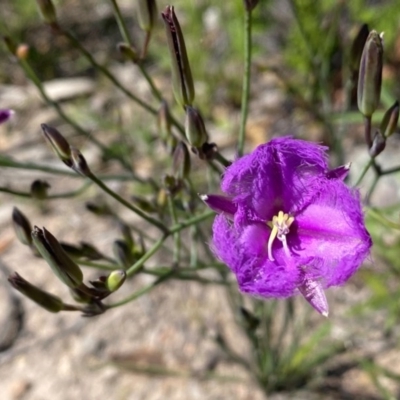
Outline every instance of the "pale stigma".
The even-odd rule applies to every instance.
[[[273,216],[273,220],[266,224],[272,229],[268,242],[267,249],[268,253],[268,257],[270,261],[274,261],[272,254],[272,246],[275,239],[276,238],[281,241],[285,252],[288,257],[290,257],[290,252],[287,243],[286,236],[289,232],[290,227],[294,221],[294,217],[280,211],[279,211],[278,215]]]

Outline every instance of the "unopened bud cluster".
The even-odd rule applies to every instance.
[[[372,138],[370,130],[371,120],[372,116],[378,108],[380,100],[382,80],[383,60],[383,34],[379,34],[374,30],[368,33],[368,29],[365,24],[360,30],[353,44],[351,55],[352,69],[355,61],[360,57],[360,62],[357,93],[358,108],[364,116],[366,121],[366,139],[369,149],[369,153],[372,158],[376,157],[385,150],[387,138],[393,134],[397,128],[399,116],[399,103],[396,101],[385,113],[378,130],[376,130]],[[365,41],[361,56],[359,56],[362,42]]]

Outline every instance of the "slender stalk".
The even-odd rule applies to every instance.
[[[149,216],[140,209],[126,200],[124,199],[112,190],[93,174],[91,174],[87,177],[90,179],[105,192],[111,196],[120,203],[144,219],[151,224],[155,226],[165,233],[169,231],[168,230],[163,223],[158,220],[154,218]]]
[[[106,146],[104,145],[91,135],[91,133],[86,130],[79,125],[64,112],[60,105],[56,102],[49,98],[43,87],[42,83],[27,61],[23,59],[19,59],[20,64],[27,76],[32,81],[39,91],[44,101],[50,106],[54,108],[62,119],[73,127],[77,131],[81,134],[88,138],[91,142],[95,143],[98,147],[105,151]]]
[[[79,41],[71,32],[64,30],[61,31],[65,36],[71,43],[75,47],[82,53],[95,68],[101,72],[119,89],[128,97],[139,105],[147,111],[153,115],[157,115],[157,110],[142,100],[124,87],[122,83],[105,67],[99,64],[87,50],[82,45]]]
[[[355,187],[359,185],[363,179],[370,167],[373,165],[374,161],[372,157],[364,167],[359,177],[356,182],[353,186]]]
[[[28,163],[18,162],[11,159],[7,157],[0,155],[0,167],[19,169],[34,170],[40,171],[48,173],[55,175],[62,175],[78,179],[82,179],[82,176],[75,173],[67,169],[56,168],[48,166],[35,164],[36,163]],[[131,174],[127,175],[115,174],[117,175],[100,175],[97,177],[103,181],[117,180],[115,181],[130,181],[134,179]],[[149,183],[144,180],[140,178],[135,179],[141,183]]]
[[[85,184],[80,187],[80,188],[73,191],[66,192],[57,194],[49,195],[42,200],[50,200],[74,197],[84,192],[91,184],[91,182],[86,182]],[[27,198],[31,198],[32,194],[29,192],[23,192],[4,187],[0,187],[0,192],[6,193],[21,197]]]
[[[371,132],[371,117],[364,117],[365,138],[368,148],[369,149],[370,149],[372,145]]]
[[[181,239],[180,232],[176,232],[173,234],[174,240],[173,257],[173,261],[174,265],[178,265],[179,263],[180,254],[181,246]],[[174,205],[172,196],[170,195],[168,198],[169,211],[170,211],[172,221],[175,226],[178,222],[176,211]]]
[[[247,118],[248,114],[249,102],[250,85],[251,71],[251,65],[252,43],[251,37],[252,19],[252,11],[245,8],[244,25],[244,68],[243,83],[242,92],[241,115],[241,119],[238,142],[238,155],[240,158],[243,154],[245,142],[245,134]]]
[[[117,0],[111,0],[113,7],[115,15],[119,28],[121,34],[124,40],[128,45],[132,46],[132,42],[126,25],[121,13],[120,9],[116,1]],[[160,101],[162,100],[162,95],[156,87],[153,81],[140,61],[139,63],[136,64],[139,68],[142,74],[148,83],[155,98]],[[147,51],[147,47],[150,39],[150,32],[147,31],[146,38],[141,57],[143,58]]]
[[[116,1],[117,0],[111,0],[118,26],[121,34],[124,40],[127,44],[131,45],[131,41],[129,33],[119,7]]]
[[[151,248],[136,262],[125,272],[127,272],[127,276],[131,276],[137,272],[144,264],[147,260],[155,254],[162,245],[169,235],[168,234],[164,234],[157,242],[155,242]]]
[[[185,221],[180,222],[180,223],[175,225],[169,229],[168,233],[171,234],[182,230],[189,226],[194,225],[202,221],[207,219],[212,216],[215,215],[215,211],[209,210],[205,212],[204,213],[189,219]]]
[[[150,291],[155,287],[166,279],[169,274],[169,273],[164,276],[157,279],[157,280],[133,293],[129,296],[125,298],[118,302],[107,305],[106,308],[115,308],[126,304],[142,296]]]

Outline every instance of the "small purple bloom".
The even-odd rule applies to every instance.
[[[328,169],[326,148],[317,144],[286,137],[273,140],[255,149],[252,153],[237,160],[225,171],[221,187],[226,196],[206,195],[201,197],[208,206],[219,213],[213,224],[213,244],[215,253],[235,273],[241,291],[255,296],[268,297],[288,297],[298,293],[302,294],[311,305],[324,316],[328,316],[328,306],[324,292],[325,288],[343,284],[355,273],[369,253],[372,243],[370,236],[365,228],[358,190],[349,189],[343,181],[349,170],[349,165],[332,170]]]
[[[4,123],[12,117],[14,113],[14,111],[9,109],[0,109],[0,124]]]

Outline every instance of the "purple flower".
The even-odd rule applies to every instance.
[[[14,111],[9,109],[0,109],[0,124],[4,123],[5,122],[11,118],[14,113]]]
[[[213,244],[215,253],[235,273],[241,291],[255,296],[268,297],[288,297],[298,293],[302,294],[311,305],[324,316],[328,316],[328,306],[324,292],[325,288],[343,284],[355,273],[369,253],[372,242],[364,224],[358,190],[349,189],[343,181],[349,170],[349,166],[328,170],[326,148],[317,144],[286,137],[273,140],[255,149],[252,153],[237,160],[225,171],[221,187],[226,196],[206,195],[201,197],[208,206],[218,212],[213,225]]]

